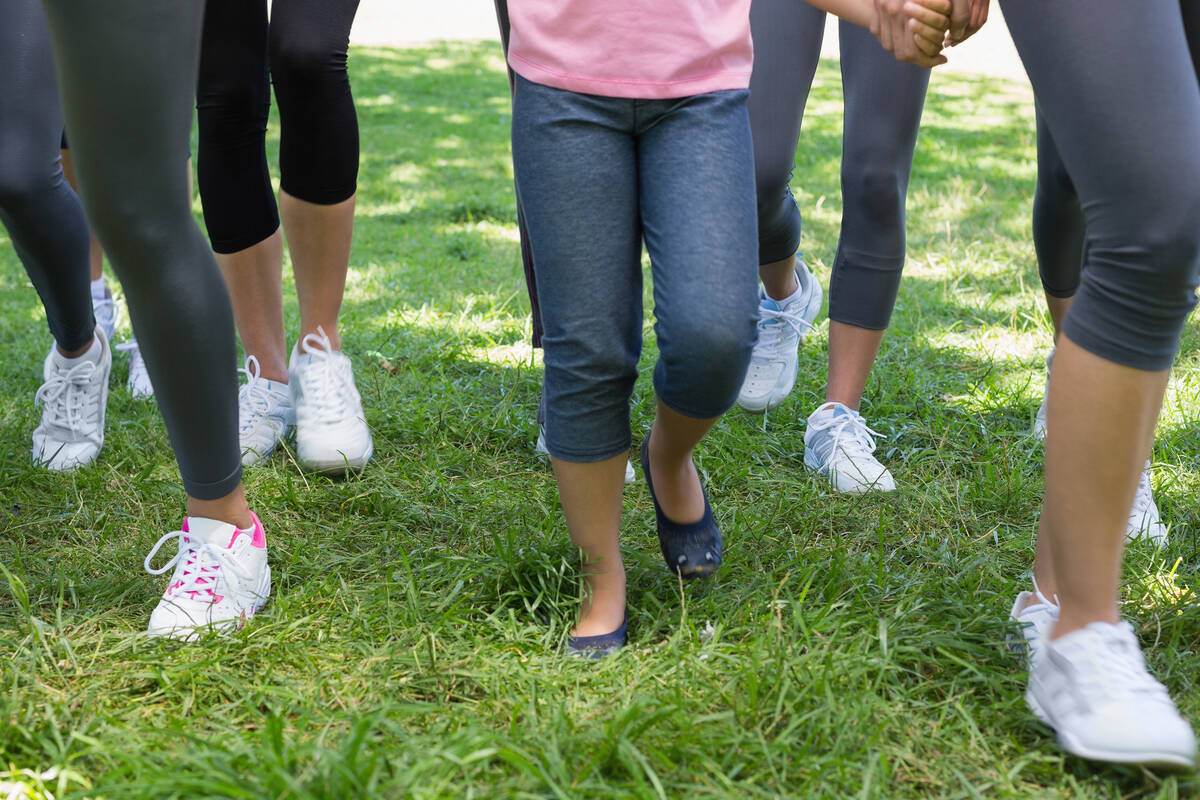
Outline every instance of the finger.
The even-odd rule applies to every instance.
[[[940,37],[949,27],[949,18],[945,15],[926,7],[918,2],[907,2],[904,7],[905,14],[912,20],[917,21],[929,27],[937,29]]]
[[[952,0],[952,10],[950,16],[950,32],[951,38],[955,41],[962,41],[966,36],[966,30],[970,20],[971,8],[969,0]]]
[[[914,21],[910,25],[916,47],[926,55],[935,56],[943,50],[944,38],[943,32],[920,24]]]

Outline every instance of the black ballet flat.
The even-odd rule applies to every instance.
[[[615,654],[626,644],[628,619],[626,614],[620,627],[611,633],[592,636],[569,636],[567,643],[567,654],[572,657],[592,659],[600,659]]]
[[[721,533],[715,521],[707,496],[702,487],[705,505],[703,517],[697,522],[686,524],[676,523],[665,516],[656,498],[651,475],[648,450],[649,442],[648,436],[641,446],[641,462],[646,482],[654,504],[658,534],[662,555],[669,569],[685,579],[704,578],[712,575],[721,563],[723,543]]]

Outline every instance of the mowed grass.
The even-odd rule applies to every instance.
[[[1041,450],[1027,435],[1044,379],[1041,362],[1050,341],[1029,234],[1034,161],[1032,101],[1027,89],[1000,81],[935,75],[909,197],[909,261],[896,312],[863,406],[901,489],[891,496],[839,497],[802,467],[804,420],[823,396],[827,343],[823,325],[804,345],[796,393],[767,418],[731,411],[697,455],[726,536],[726,561],[715,580],[682,586],[662,566],[644,481],[627,488],[623,536],[629,574],[630,647],[599,664],[566,660],[560,651],[576,605],[576,555],[569,546],[550,470],[532,453],[541,366],[528,344],[529,310],[520,269],[508,144],[509,98],[497,46],[451,44],[426,48],[355,50],[351,62],[363,140],[358,217],[343,329],[376,442],[375,459],[357,480],[305,476],[287,456],[247,472],[247,490],[268,531],[275,586],[270,606],[240,633],[189,644],[150,640],[141,634],[164,581],[142,573],[142,558],[160,535],[178,527],[185,501],[156,407],[129,399],[118,357],[103,454],[96,466],[65,476],[30,467],[27,442],[38,417],[32,403],[49,339],[37,299],[5,239],[0,260],[0,624],[0,778],[60,797],[481,798],[661,797],[838,798],[1196,796],[1200,782],[1067,759],[1023,705],[1024,666],[1003,648],[1011,597],[1026,586],[1042,486]],[[1173,536],[1165,551],[1134,545],[1127,558],[1124,611],[1140,633],[1150,664],[1192,720],[1200,720],[1200,614],[1194,594],[1198,524],[1197,329],[1188,328],[1155,450],[1155,490]],[[805,216],[805,256],[827,286],[839,223],[840,81],[836,63],[821,64],[792,183]],[[635,442],[651,421],[654,344],[651,327],[634,402]],[[298,322],[289,275],[286,295],[291,336]]]

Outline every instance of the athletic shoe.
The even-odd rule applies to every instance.
[[[803,261],[797,261],[796,275],[799,286],[790,297],[778,302],[770,297],[760,287],[758,338],[752,352],[751,361],[736,403],[747,412],[762,413],[779,406],[793,389],[798,371],[798,348],[804,341],[821,307],[822,290],[818,281]]]
[[[1020,634],[1010,633],[1007,638],[1008,649],[1013,652],[1025,654],[1030,663],[1048,638],[1059,615],[1060,610],[1058,605],[1041,595],[1036,588],[1033,592],[1025,591],[1019,593],[1010,612],[1010,620],[1019,626]],[[1041,601],[1030,605],[1035,600]]]
[[[289,365],[289,378],[296,418],[297,458],[302,467],[331,474],[363,468],[373,453],[373,444],[353,377],[351,361],[345,355],[332,349],[330,339],[319,329],[319,334],[308,334],[294,348]]]
[[[1123,621],[1116,625],[1097,621],[1052,641],[1046,639],[1033,663],[1025,699],[1036,716],[1055,730],[1060,745],[1070,754],[1090,760],[1171,768],[1192,769],[1196,747],[1192,729],[1178,712],[1165,688],[1147,672],[1138,642],[1130,625]]]
[[[105,415],[112,356],[104,330],[97,326],[93,346],[85,355],[72,359],[64,358],[53,344],[44,362],[44,382],[35,395],[35,403],[42,405],[42,419],[32,435],[32,455],[34,462],[52,470],[67,471],[92,463],[103,446]]]
[[[1167,544],[1167,527],[1162,523],[1159,510],[1153,497],[1150,481],[1150,462],[1147,461],[1139,479],[1133,503],[1127,523],[1127,541],[1145,538],[1161,548]]]
[[[239,388],[238,397],[239,423],[239,440],[243,466],[252,466],[269,458],[279,444],[290,435],[295,425],[295,413],[292,403],[292,396],[288,385],[270,381],[261,377],[259,361],[253,354],[245,360],[245,368],[238,371],[246,375],[246,382]]]
[[[241,628],[245,622],[265,605],[269,596],[271,583],[264,530],[258,518],[252,513],[253,528],[239,531],[234,525],[206,518],[188,517],[181,529],[167,534],[158,540],[144,561],[145,570],[155,576],[175,567],[169,585],[150,617],[148,632],[151,636],[165,636],[186,640],[194,639],[206,630],[225,631]],[[178,553],[163,567],[156,570],[149,563],[164,544],[173,538],[178,540]]]
[[[828,478],[834,489],[842,493],[859,494],[871,491],[891,492],[895,489],[894,479],[888,470],[873,455],[876,448],[875,437],[881,435],[867,426],[861,414],[840,403],[828,403],[819,407],[808,419],[804,440],[805,446],[804,464]]]
[[[129,353],[129,366],[127,384],[128,390],[133,397],[148,398],[154,396],[154,390],[142,355],[137,341],[135,338],[115,346],[115,350]]]
[[[93,311],[96,324],[104,331],[107,340],[111,342],[114,336],[116,326],[120,316],[120,309],[110,290],[104,285],[102,295],[96,296],[94,287],[92,297]]]
[[[544,425],[539,425],[539,431],[537,439],[535,443],[535,454],[543,457],[548,461],[550,456],[545,439],[545,429]],[[636,474],[632,465],[631,461],[627,460],[625,470],[624,481],[626,485],[636,482]]]
[[[1039,441],[1044,441],[1046,434],[1046,428],[1047,400],[1050,382],[1050,371],[1055,351],[1053,347],[1046,357],[1046,380],[1042,399],[1036,414],[1032,432],[1034,437]]]

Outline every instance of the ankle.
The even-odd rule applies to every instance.
[[[626,581],[623,565],[616,563],[606,572],[589,571],[582,578],[582,593],[579,622],[572,632],[573,636],[591,636],[608,634],[619,628],[625,617],[626,597]]]
[[[1102,622],[1113,625],[1117,624],[1120,620],[1120,616],[1117,610],[1115,608],[1102,612],[1096,611],[1089,613],[1079,611],[1069,612],[1060,609],[1060,614],[1049,636],[1050,640],[1056,640],[1073,632],[1083,629],[1088,625],[1097,622]]]

